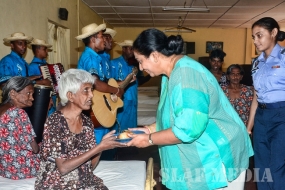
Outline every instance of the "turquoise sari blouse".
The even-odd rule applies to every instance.
[[[242,172],[248,168],[249,157],[253,155],[251,143],[244,124],[234,109],[221,89],[214,76],[204,67],[199,63],[189,57],[183,56],[176,64],[169,78],[164,75],[162,79],[160,102],[158,107],[156,127],[158,131],[170,128],[176,137],[182,141],[182,143],[173,145],[159,146],[159,150],[162,167],[161,173],[162,177],[162,181],[168,188],[177,190],[196,189],[200,190],[221,188],[227,186],[227,182],[236,179]]]

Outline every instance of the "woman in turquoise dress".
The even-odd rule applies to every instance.
[[[221,89],[215,77],[210,73],[208,69],[189,57],[181,55],[183,47],[183,40],[180,35],[167,37],[164,33],[156,29],[149,29],[142,32],[135,41],[133,45],[135,57],[138,60],[140,69],[145,71],[153,77],[159,75],[163,75],[162,79],[160,101],[158,106],[156,123],[140,128],[147,134],[135,135],[130,135],[133,139],[127,144],[128,146],[145,147],[153,145],[158,145],[160,154],[162,182],[167,188],[177,190],[200,189],[243,189],[245,178],[245,171],[248,167],[248,158],[253,155],[251,143],[244,124],[234,109]]]

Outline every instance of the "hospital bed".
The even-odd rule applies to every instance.
[[[147,169],[145,161],[100,161],[98,165],[94,171],[94,174],[102,179],[109,190],[151,190],[155,184],[153,177],[153,159],[149,158],[147,166]],[[1,177],[0,178],[0,189],[7,190],[33,190],[34,188],[35,178],[26,179],[20,180],[13,180]]]
[[[159,88],[155,86],[150,86],[152,87],[138,87],[138,108],[137,112],[138,118],[137,117],[138,126],[142,126],[151,124],[155,122],[156,120],[156,111],[158,106],[159,98]]]

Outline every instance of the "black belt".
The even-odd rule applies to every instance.
[[[285,101],[280,101],[282,102],[268,103],[259,103],[258,101],[258,107],[262,109],[273,109],[285,107]]]

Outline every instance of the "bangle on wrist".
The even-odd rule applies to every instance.
[[[150,128],[147,126],[144,127],[147,128],[149,132],[150,135],[152,133]]]
[[[154,144],[152,139],[151,138],[151,134],[149,134],[149,139],[148,140],[150,145],[153,145]]]

